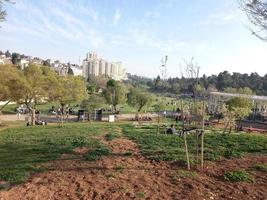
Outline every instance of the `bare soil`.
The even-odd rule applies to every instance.
[[[77,199],[106,199],[111,200],[116,199],[120,200],[129,199],[156,199],[160,200],[167,199],[242,199],[267,199],[267,173],[252,170],[253,165],[261,163],[267,163],[267,155],[249,155],[241,159],[224,160],[216,162],[206,163],[206,169],[197,173],[182,171],[177,171],[185,168],[178,163],[156,162],[150,161],[141,156],[136,144],[125,138],[121,137],[110,141],[101,140],[108,145],[114,153],[96,162],[86,162],[81,159],[75,160],[68,159],[66,154],[62,160],[55,161],[47,164],[49,170],[46,172],[32,175],[28,182],[13,187],[6,191],[0,191],[0,200],[40,199],[55,199],[59,200],[70,199],[76,200]],[[239,170],[244,169],[252,174],[255,180],[254,183],[233,183],[227,182],[222,178],[225,172],[231,170]],[[75,149],[76,152],[80,154],[86,153],[89,149]],[[131,155],[125,156],[124,152],[132,152]]]

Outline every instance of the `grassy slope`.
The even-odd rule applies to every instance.
[[[33,171],[39,170],[38,165],[41,163],[59,158],[64,153],[74,154],[73,155],[75,159],[75,155],[72,150],[76,147],[84,146],[92,149],[91,155],[85,155],[85,159],[90,160],[94,160],[98,158],[103,154],[107,154],[107,148],[99,141],[93,138],[91,136],[108,133],[112,133],[117,130],[113,126],[104,124],[99,125],[95,124],[87,124],[74,123],[70,124],[66,124],[62,127],[53,126],[41,127],[43,126],[29,127],[22,127],[6,129],[0,132],[0,179],[5,180],[11,183],[17,183],[23,181],[28,174]]]

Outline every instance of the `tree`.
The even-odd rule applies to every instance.
[[[111,79],[107,82],[106,86],[107,88],[112,87],[116,87],[114,86],[118,83],[113,79]]]
[[[229,125],[229,128],[230,126],[229,133],[231,133],[232,129],[235,125],[235,121],[238,120],[240,121],[250,114],[252,106],[250,101],[246,98],[238,97],[234,97],[227,101],[222,107],[220,112],[223,114],[224,118],[226,123],[224,133],[227,129]]]
[[[21,95],[17,95],[16,99],[16,102],[25,104],[29,111],[30,111],[31,117],[31,125],[35,125],[35,116],[36,106],[42,102],[47,101],[48,99],[48,91],[50,91],[51,87],[51,81],[55,75],[51,70],[44,67],[32,64],[31,63],[28,67],[23,70],[19,87],[14,89]]]
[[[246,14],[249,20],[254,27],[255,28],[250,28],[251,31],[253,35],[264,41],[267,41],[267,16],[267,2],[262,0],[239,0],[239,3],[241,8]]]
[[[152,99],[150,94],[146,93],[134,88],[132,88],[128,94],[127,96],[127,100],[128,104],[136,108],[138,113],[142,110],[142,108],[150,103],[151,103],[151,99]]]
[[[95,94],[91,94],[93,95],[89,95],[88,99],[84,99],[81,104],[81,107],[86,110],[88,111],[88,120],[90,120],[90,113],[91,111],[95,111],[95,109],[97,109],[102,108],[105,104],[105,98],[104,100],[103,96]]]
[[[14,101],[20,97],[21,97],[21,90],[16,88],[20,88],[22,83],[22,79],[21,78],[22,74],[15,66],[11,65],[0,65],[0,101],[6,101],[6,105],[5,103],[0,109],[0,113],[9,102]]]
[[[53,84],[50,89],[49,95],[49,99],[54,101],[58,101],[61,107],[61,120],[63,123],[63,121],[65,114],[65,109],[66,105],[74,101],[79,101],[83,100],[86,96],[86,85],[84,80],[80,77],[68,75],[66,76],[57,76],[56,80],[53,80]]]
[[[68,70],[67,74],[68,73],[70,75],[74,75],[74,73],[71,67],[69,67]]]
[[[103,92],[105,98],[107,103],[113,106],[114,110],[117,111],[117,106],[121,104],[125,103],[126,97],[126,90],[125,86],[121,83],[117,81],[116,83],[115,81],[115,86],[108,86]]]
[[[20,55],[17,53],[12,53],[11,60],[12,60],[12,64],[17,65],[18,63],[21,59]]]

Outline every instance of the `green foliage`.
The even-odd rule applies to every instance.
[[[112,105],[115,110],[117,109],[117,105],[120,105],[125,103],[126,97],[126,90],[125,86],[121,83],[120,82],[116,82],[115,86],[110,86],[106,88],[103,92],[105,98],[107,103],[110,105]]]
[[[240,88],[236,88],[228,87],[224,89],[224,92],[228,93],[239,94],[252,95],[256,94],[248,87]]]
[[[234,150],[230,148],[231,149],[226,149],[224,156],[229,159],[232,158],[239,158],[243,157],[243,152],[237,151],[239,150]]]
[[[267,164],[257,164],[253,166],[253,170],[254,168],[255,170],[267,173]]]
[[[252,183],[254,181],[252,177],[246,172],[242,170],[237,170],[239,171],[231,171],[224,174],[224,178],[226,181],[235,182],[247,182]]]
[[[104,100],[103,96],[95,94],[90,94],[92,95],[89,95],[88,99],[83,100],[81,104],[81,108],[85,109],[89,111],[94,111],[96,109],[101,109],[105,104],[105,98]]]
[[[110,79],[107,83],[107,87],[106,85],[107,88],[112,87],[112,88],[116,86],[117,82],[116,80],[112,79]]]
[[[103,145],[98,145],[100,146],[96,146],[98,147],[92,150],[88,153],[85,156],[85,160],[88,161],[95,161],[99,159],[103,156],[106,156],[110,154],[111,152],[111,150],[107,147]]]
[[[9,65],[0,65],[0,101],[15,101],[19,99],[23,94],[23,93],[20,89],[24,82],[23,82],[21,70],[20,72],[15,66]],[[0,111],[1,112],[4,108],[4,106],[1,106]]]
[[[133,88],[132,88],[128,94],[127,96],[127,100],[128,104],[132,106],[137,108],[137,112],[140,112],[144,106],[149,105],[147,104],[151,103],[152,99],[151,95],[149,93],[140,91],[140,90]]]
[[[156,126],[152,126],[148,128],[134,128],[129,125],[124,125],[123,130],[125,135],[129,138],[133,140],[138,144],[142,154],[149,159],[156,160],[162,160],[173,161],[177,160],[183,162],[185,161],[184,142],[183,138],[173,135],[166,135],[156,134]],[[209,160],[217,160],[223,157],[230,158],[239,157],[247,153],[267,153],[267,137],[258,135],[246,135],[228,134],[210,133],[206,133],[205,138],[204,159]],[[190,159],[194,162],[195,149],[196,143],[194,134],[189,134],[187,138]]]
[[[69,76],[58,76],[54,79],[49,91],[49,99],[53,101],[57,101],[63,106],[70,103],[74,101],[79,101],[83,100],[86,96],[86,87],[85,82],[81,77],[73,76],[67,75]]]
[[[112,141],[114,139],[119,137],[117,134],[109,133],[105,135],[105,140],[108,141]]]
[[[251,73],[250,75],[246,74],[235,73],[231,74],[227,71],[223,71],[217,75],[206,76],[204,75],[198,78],[198,83],[203,89],[215,91],[222,91],[226,90],[226,91],[230,88],[235,88],[229,93],[235,93],[248,94],[255,93],[258,95],[267,95],[267,89],[266,85],[267,75],[261,76],[256,73]],[[194,93],[194,88],[191,83],[197,81],[194,79],[184,77],[180,78],[174,77],[167,80],[162,80],[159,76],[154,79],[155,80],[131,75],[127,78],[129,78],[128,82],[132,83],[136,87],[147,87],[151,89],[156,92],[163,93],[167,93],[176,94],[180,92],[183,93]]]

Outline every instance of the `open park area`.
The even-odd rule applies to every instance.
[[[0,199],[124,199],[264,199],[267,195],[266,187],[267,181],[267,135],[239,133],[225,134],[215,130],[207,130],[205,134],[204,163],[204,169],[197,167],[195,153],[196,142],[194,133],[187,135],[188,148],[191,165],[191,170],[187,170],[183,138],[175,135],[158,134],[156,126],[152,124],[148,125],[142,124],[136,127],[130,122],[107,123],[105,122],[67,123],[60,127],[56,125],[26,127],[22,124],[13,122],[1,127],[0,136]]]
[[[135,0],[0,0],[0,200],[191,200],[267,200],[267,59],[267,0],[223,0],[217,1]]]

